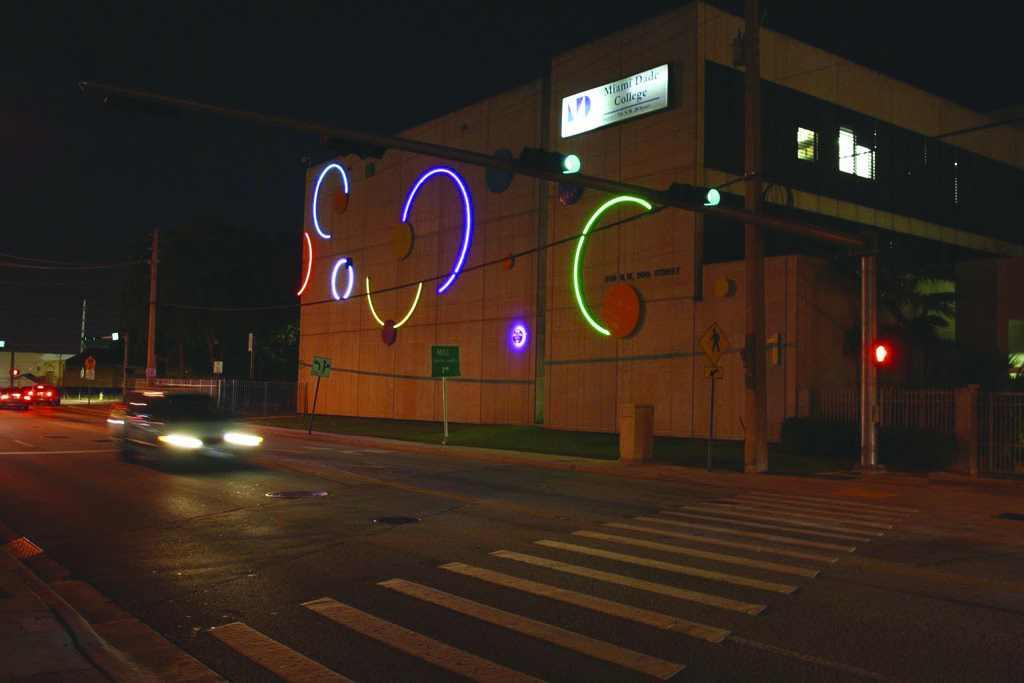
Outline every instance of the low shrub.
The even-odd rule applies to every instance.
[[[879,429],[878,439],[879,463],[892,469],[935,471],[945,469],[951,465],[955,456],[954,438],[928,429],[885,427]]]
[[[788,450],[802,456],[856,460],[860,453],[860,435],[859,426],[852,422],[820,418],[803,417],[799,418],[788,418],[783,421],[781,429],[781,438],[783,446]]]

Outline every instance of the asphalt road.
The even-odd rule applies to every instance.
[[[933,504],[918,490],[871,498],[793,490],[765,495],[712,483],[689,485],[394,452],[269,434],[256,462],[165,470],[150,465],[120,462],[101,415],[69,407],[39,408],[26,413],[0,412],[0,520],[32,540],[64,567],[225,678],[234,681],[281,680],[254,661],[275,651],[268,638],[286,648],[271,667],[293,680],[329,679],[326,669],[357,681],[520,680],[518,674],[553,681],[639,681],[660,678],[702,681],[1020,681],[1024,675],[1021,645],[1024,628],[1024,544],[1005,540],[1013,522],[975,520],[970,540],[959,531],[949,495]],[[268,492],[326,492],[326,496],[281,500]],[[384,518],[411,518],[407,524],[388,523]]]

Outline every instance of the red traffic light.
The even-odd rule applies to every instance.
[[[883,366],[888,365],[892,357],[892,351],[889,344],[886,342],[875,342],[871,348],[871,358],[873,363],[877,366]]]
[[[19,374],[19,370],[17,369],[11,369],[10,372],[11,376],[13,377],[18,375]]]

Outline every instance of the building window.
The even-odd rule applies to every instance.
[[[860,177],[871,179],[875,178],[874,152],[871,148],[857,144],[855,134],[851,129],[840,128],[838,141],[839,153],[839,170],[845,173],[854,174]]]
[[[797,153],[798,159],[816,161],[816,132],[798,126],[797,141],[798,146]]]

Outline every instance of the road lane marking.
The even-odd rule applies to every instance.
[[[670,538],[683,539],[703,543],[756,551],[809,560],[829,563],[833,563],[839,560],[837,556],[822,555],[741,542],[714,538],[710,537],[624,523],[606,523],[605,526],[626,530],[637,531]]]
[[[863,537],[871,536],[877,537],[883,534],[873,529],[851,528],[851,522],[808,521],[821,519],[818,515],[810,515],[798,513],[784,513],[775,511],[761,510],[755,507],[741,505],[718,503],[707,503],[702,505],[689,506],[684,509],[717,514],[730,514],[737,517],[743,517],[753,519],[768,519],[785,524],[828,529],[849,534],[851,539],[855,539],[856,535]],[[892,525],[879,525],[871,526],[891,529]],[[865,538],[857,540],[868,540]],[[805,533],[815,533],[809,531]]]
[[[844,508],[858,508],[888,512],[916,513],[920,511],[919,509],[904,507],[870,504],[826,498],[814,497],[789,494],[780,494],[768,492],[758,492],[757,495],[764,497],[769,497],[790,500],[807,501],[817,503],[824,505],[829,504],[843,507]]]
[[[684,619],[642,609],[590,595],[496,572],[460,563],[450,563],[441,566],[441,568],[509,588],[522,591],[661,629],[670,630],[715,643],[721,642],[730,632],[727,630],[702,624]]]
[[[418,584],[400,579],[393,579],[377,584],[395,591],[522,634],[552,643],[588,656],[666,680],[683,669],[683,665],[654,657],[522,616],[505,611]]]
[[[282,644],[262,634],[241,622],[236,622],[208,630],[210,634],[237,652],[250,659],[265,669],[287,681],[321,683],[319,682],[352,683],[351,679],[344,677]]]
[[[550,540],[538,540],[536,544],[591,556],[614,560],[630,564],[663,570],[686,575],[787,594],[794,592],[798,586],[758,580],[730,574],[635,556]]]
[[[721,562],[746,566],[811,578],[818,576],[818,570],[750,559],[743,557],[706,551],[609,534],[587,531],[577,531],[572,533],[583,537],[636,546],[671,553],[692,556]]]
[[[759,614],[766,609],[766,605],[754,604],[676,587],[592,569],[545,558],[500,549],[489,554],[529,564],[540,567],[659,594],[675,598],[753,615]]]
[[[513,683],[540,683],[540,680],[471,654],[329,598],[323,598],[302,604],[306,608],[362,634],[415,657],[466,678],[483,683],[498,681]]]
[[[730,535],[734,535],[773,541],[777,542],[851,553],[856,550],[856,546],[844,546],[835,544],[805,540],[791,537],[747,531],[680,521],[646,517],[636,517],[635,520],[702,530]]]
[[[794,508],[807,511],[837,513],[843,516],[898,522],[902,521],[909,513],[872,511],[857,509],[851,509],[844,506],[840,503],[834,504],[822,504],[803,501],[798,502],[766,497],[757,494],[737,495],[735,498],[744,502],[765,506]]]
[[[747,639],[730,634],[727,639],[732,642],[767,651],[784,656],[809,662],[829,668],[836,669],[859,676],[888,683],[898,683],[899,679],[890,678],[882,674],[818,657],[800,653],[779,647]]]
[[[673,516],[732,523],[758,528],[771,529],[837,539],[861,542],[868,542],[871,536],[877,537],[883,534],[876,532],[865,532],[859,535],[842,534],[831,531],[821,531],[821,526],[815,523],[795,520],[777,520],[786,524],[769,524],[758,522],[746,521],[740,518],[753,519],[765,519],[764,515],[755,515],[740,513],[732,513],[716,509],[706,511],[714,514],[705,514],[689,513],[678,511],[663,511],[662,514],[668,514]],[[799,526],[808,528],[793,528]],[[699,510],[701,508],[687,508]],[[727,517],[734,517],[738,519],[732,519]]]
[[[0,452],[0,455],[12,455],[63,454],[82,454],[105,453],[114,453],[118,451],[111,449],[87,449],[85,450],[46,450],[24,451],[16,451]]]
[[[699,506],[689,506],[689,509],[706,510],[710,506],[714,510],[720,509],[750,511],[755,518],[764,518],[766,514],[770,514],[773,519],[785,519],[820,520],[824,517],[831,521],[816,521],[815,524],[843,531],[865,535],[872,534],[876,536],[881,535],[871,529],[881,529],[888,530],[893,528],[893,524],[884,522],[852,520],[832,518],[832,513],[827,513],[815,511],[811,514],[790,511],[783,507],[783,511],[769,510],[755,504],[745,503],[715,503],[709,502]],[[859,527],[869,527],[864,529]]]
[[[30,443],[25,442],[20,440],[14,439],[13,441],[18,444],[31,448],[35,447],[35,445]]]

